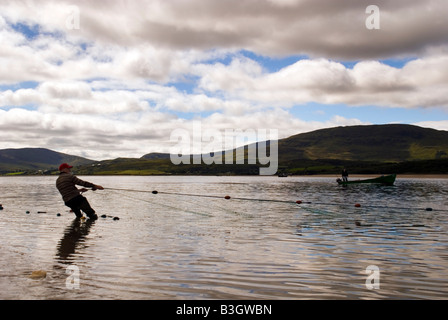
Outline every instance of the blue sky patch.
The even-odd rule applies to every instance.
[[[40,26],[35,24],[36,25],[30,25],[22,23],[18,23],[14,24],[11,24],[12,29],[22,34],[26,37],[27,40],[31,41],[35,39],[39,36],[41,35],[41,33]]]

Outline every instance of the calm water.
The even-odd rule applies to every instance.
[[[291,203],[214,198],[104,190],[85,194],[99,215],[109,215],[92,223],[77,221],[64,205],[54,185],[55,177],[0,177],[0,202],[4,208],[0,213],[0,299],[384,299],[448,299],[448,179],[399,179],[393,187],[366,185],[343,187],[336,185],[335,178],[265,177],[94,177],[83,178],[106,187],[166,192],[239,197],[255,199],[291,200]],[[373,265],[379,269],[379,283],[369,278],[368,284],[380,286],[371,290],[366,288],[366,268]],[[31,272],[43,269],[48,275],[43,279],[30,279]],[[311,203],[295,204],[296,199]],[[67,281],[73,278],[79,279],[79,283]],[[431,206],[433,211],[420,210]],[[359,209],[354,203],[363,204]]]

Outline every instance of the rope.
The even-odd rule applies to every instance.
[[[187,210],[170,205],[168,205],[164,203],[160,203],[147,200],[129,196],[122,193],[119,193],[119,194],[130,199],[137,200],[155,205],[160,205],[158,206],[166,207],[172,209],[178,210],[184,212],[190,213],[198,215],[211,217],[212,215],[195,211]],[[108,188],[106,189],[112,190],[118,193],[119,190],[120,189],[116,189]],[[121,190],[124,191],[132,191],[130,190]]]
[[[145,193],[160,194],[173,195],[195,197],[202,197],[207,198],[224,199],[228,200],[231,199],[245,201],[273,202],[277,203],[295,204],[311,204],[331,206],[347,206],[347,204],[335,203],[314,202],[308,201],[304,201],[296,200],[298,201],[287,200],[267,199],[236,197],[224,196],[197,194],[182,193],[157,191],[155,190],[152,191],[144,190],[124,189],[112,188],[106,188],[104,189],[120,191],[137,192]],[[434,211],[439,212],[448,212],[448,209],[418,208],[420,207],[412,208],[383,206],[371,205],[362,205],[357,202],[354,206],[358,208],[362,207],[366,208],[385,209],[408,210]]]
[[[177,195],[181,196],[202,197],[220,199],[231,199],[249,201],[256,201],[277,202],[281,203],[296,204],[300,202],[294,201],[283,200],[269,199],[263,199],[249,198],[237,197],[223,196],[225,197],[215,195],[193,194],[181,193],[167,192],[159,191],[153,190],[155,191],[142,190],[124,189],[110,188],[106,188],[104,189],[134,192],[150,193],[155,194]],[[300,203],[302,203],[301,200]]]

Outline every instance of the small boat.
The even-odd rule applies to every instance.
[[[390,186],[394,184],[396,178],[396,174],[391,174],[393,175],[384,175],[376,178],[361,180],[344,181],[340,179],[336,179],[339,185],[360,184],[377,184],[388,185]]]
[[[280,173],[278,173],[278,177],[288,177],[288,174],[284,172]]]

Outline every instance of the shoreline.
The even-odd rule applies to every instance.
[[[448,174],[397,174],[397,179],[402,178],[411,178],[430,179],[448,179]],[[348,179],[353,178],[373,178],[381,176],[382,174],[350,174]],[[307,177],[325,177],[329,178],[333,177],[336,178],[340,178],[340,175],[333,175],[324,174],[320,175],[310,175]],[[296,177],[298,176],[293,176]]]
[[[122,176],[140,176],[144,177],[159,176],[173,176],[192,177],[196,177],[200,176],[204,177],[208,176],[213,177],[219,176],[236,177],[242,177],[246,176],[253,177],[267,177],[269,176],[251,175],[185,175],[163,174],[142,175],[134,174],[136,175],[130,174],[75,174],[78,176],[113,176],[117,177]],[[418,178],[423,179],[448,179],[448,174],[397,174],[397,179],[403,178],[414,179]],[[270,177],[282,179],[302,177],[317,178],[341,178],[341,174],[315,174],[313,175],[289,175],[286,177],[279,177],[276,175],[271,175]],[[348,179],[358,178],[362,179],[371,178],[375,178],[384,175],[389,175],[385,174],[377,173],[379,174],[350,174]],[[58,177],[54,174],[48,175],[11,175],[1,174],[0,177]]]

